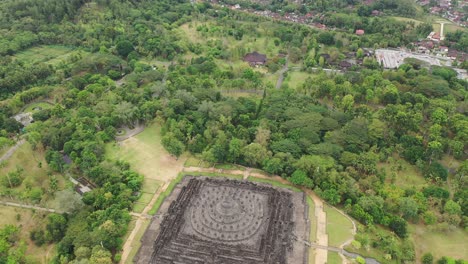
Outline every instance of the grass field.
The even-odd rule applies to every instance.
[[[403,22],[408,22],[406,23],[413,22],[416,26],[418,25],[424,22],[422,22],[422,21],[410,18],[394,16],[390,17],[393,18],[398,21]]]
[[[295,89],[296,89],[303,84],[308,77],[312,77],[312,74],[306,72],[294,71],[288,71],[287,74],[287,76],[284,81],[283,84],[287,84],[290,88]]]
[[[18,226],[20,227],[20,231],[19,238],[27,243],[27,249],[25,254],[32,262],[30,263],[49,263],[54,255],[53,251],[55,246],[54,244],[50,245],[44,245],[38,248],[29,238],[29,232],[37,228],[43,228],[46,222],[45,218],[47,214],[39,211],[33,212],[33,210],[6,206],[0,205],[0,226],[2,227],[8,224]]]
[[[342,263],[342,259],[341,258],[337,252],[330,252],[329,250],[328,255],[327,264],[340,264]]]
[[[43,102],[38,102],[36,103],[32,103],[26,106],[23,112],[27,113],[28,112],[35,112],[40,110],[49,109],[53,107],[53,105],[49,103]]]
[[[39,146],[37,150],[33,150],[31,145],[27,142],[20,146],[11,157],[0,165],[0,177],[6,175],[10,172],[16,171],[20,167],[23,171],[22,173],[23,181],[19,187],[13,188],[12,196],[16,199],[27,193],[25,191],[27,186],[41,188],[47,190],[49,187],[49,178],[48,174],[50,170],[45,159],[45,152]],[[65,187],[65,180],[61,174],[53,173],[58,181],[58,189],[61,190]],[[43,198],[40,204],[45,204],[50,197],[43,195]],[[2,186],[1,188],[7,188]]]
[[[198,158],[193,156],[189,156],[186,160],[184,164],[185,167],[196,167],[207,168],[212,167],[213,164],[209,163]]]
[[[62,61],[63,61],[69,56],[72,51],[72,49],[68,47],[55,45],[50,45],[48,46],[40,46],[31,48],[16,54],[15,58],[21,61],[31,63],[44,62],[50,64],[57,64]]]
[[[327,227],[328,241],[329,245],[338,247],[348,240],[354,238],[352,233],[353,227],[352,223],[349,219],[344,216],[334,208],[324,204],[324,210],[327,215]]]
[[[316,217],[315,216],[315,204],[312,199],[311,199],[308,195],[306,200],[309,207],[308,216],[309,219],[311,224],[310,230],[309,239],[311,242],[315,242],[316,241],[317,233],[317,221],[315,221]]]
[[[161,138],[160,131],[160,126],[156,123],[154,123],[149,126],[141,133],[134,137],[118,143],[109,143],[106,147],[106,158],[113,160],[123,160],[129,162],[133,170],[134,170],[142,174],[145,178],[163,181],[168,181],[176,177],[183,167],[185,158],[184,157],[177,159],[174,157],[170,156],[160,143]]]
[[[430,231],[426,226],[410,224],[409,228],[411,232],[411,236],[414,241],[415,248],[417,259],[425,253],[430,251],[434,256],[436,260],[443,256],[449,256],[456,259],[460,259],[468,260],[468,250],[466,250],[467,244],[467,232],[459,228],[450,232],[444,232]]]
[[[380,163],[376,166],[380,169],[385,169],[387,177],[386,178],[386,184],[394,184],[399,187],[403,188],[407,188],[414,187],[418,188],[422,187],[426,185],[426,181],[418,168],[401,158],[394,156],[394,161],[387,163]],[[395,177],[392,176],[392,167],[398,167],[399,163],[403,169],[399,171],[395,171]]]

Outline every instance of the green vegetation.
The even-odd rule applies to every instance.
[[[411,233],[411,237],[415,245],[416,256],[421,257],[424,253],[431,252],[436,260],[437,260],[444,256],[449,256],[458,259],[468,259],[468,253],[465,249],[466,239],[466,231],[459,229],[451,229],[443,225],[433,227],[429,229],[423,227],[419,225],[410,225]]]
[[[32,103],[27,105],[23,112],[35,112],[48,109],[50,109],[54,106],[52,104],[43,102],[39,102],[35,103]]]
[[[342,260],[338,253],[334,252],[328,252],[328,255],[327,264],[341,264],[342,262]]]
[[[135,236],[135,238],[132,243],[131,246],[132,247],[125,264],[130,264],[134,263],[133,260],[137,253],[141,245],[141,238],[143,237],[144,233],[149,225],[150,224],[150,220],[146,220],[142,222],[142,225],[139,230]]]
[[[326,214],[327,220],[327,226],[328,242],[330,246],[340,247],[344,243],[349,240],[353,238],[353,232],[352,234],[353,227],[352,222],[342,214],[338,212],[336,208],[331,207],[327,205],[324,205],[324,210]]]
[[[9,241],[14,250],[11,252],[17,252],[16,256],[22,258],[30,263],[37,262],[46,262],[50,261],[54,251],[55,244],[45,245],[36,245],[30,238],[31,231],[45,227],[48,214],[40,211],[34,211],[30,209],[26,209],[0,205],[0,226],[2,227],[0,233],[0,239],[4,239],[4,235],[7,230],[13,231],[15,235]],[[0,262],[4,263],[5,252],[0,252]],[[15,263],[21,262],[18,260]],[[47,257],[48,252],[50,256]],[[21,255],[22,251],[24,255]]]
[[[300,189],[289,184],[285,184],[275,180],[266,179],[264,178],[260,178],[252,176],[249,176],[247,180],[254,182],[262,183],[266,183],[277,187],[289,189],[295,192],[302,192]]]
[[[309,207],[308,216],[308,217],[311,223],[310,232],[310,241],[312,242],[316,241],[317,233],[317,222],[312,220],[312,219],[316,219],[315,212],[315,204],[312,199],[308,196],[307,196],[306,200]]]
[[[468,198],[466,175],[468,170],[466,150],[468,120],[465,114],[468,82],[457,79],[454,70],[444,67],[428,67],[411,59],[396,70],[383,70],[373,57],[365,57],[366,51],[381,47],[400,47],[425,37],[433,20],[417,25],[399,17],[420,19],[425,12],[412,2],[376,0],[371,5],[334,1],[307,1],[303,6],[287,1],[275,1],[268,5],[242,3],[243,7],[316,15],[313,20],[336,30],[317,30],[312,27],[277,21],[199,1],[113,1],[3,0],[0,5],[0,149],[7,149],[22,135],[28,142],[0,166],[0,197],[17,201],[59,205],[70,214],[48,216],[32,235],[36,244],[57,244],[51,263],[118,262],[124,237],[131,221],[130,210],[141,211],[163,182],[171,182],[150,211],[154,214],[183,175],[176,176],[185,163],[194,166],[221,164],[216,168],[237,169],[233,164],[261,169],[272,175],[278,175],[303,188],[313,189],[329,203],[340,206],[362,224],[353,247],[386,263],[414,262],[425,249],[460,258],[450,248],[431,244],[440,230],[453,230],[457,242],[466,238]],[[25,128],[11,117],[45,99],[55,104],[33,114],[35,122]],[[455,31],[447,24],[446,41],[441,43],[461,51],[468,51],[468,34],[464,31]],[[81,176],[93,184],[93,190],[83,195],[81,202],[61,175]],[[344,74],[328,74],[315,68],[338,67],[348,56],[360,63]],[[140,124],[147,126],[143,132],[124,141],[115,142],[117,131],[124,127],[133,127]],[[267,55],[266,66],[252,67],[242,61],[245,54],[256,50]],[[278,72],[287,61],[294,70],[288,73],[282,89],[275,89]],[[343,232],[330,231],[330,243],[341,243]],[[249,179],[297,190],[287,184],[252,177]],[[372,16],[373,9],[386,13],[390,17]],[[20,246],[17,240],[6,243],[7,248]],[[365,29],[364,36],[355,35],[356,29]],[[347,226],[338,217],[333,225]],[[26,263],[21,259],[12,263]]]
[[[41,46],[30,48],[21,52],[17,53],[14,58],[22,62],[33,63],[37,63],[41,62],[55,65],[63,61],[70,56],[72,49],[68,47],[56,45],[50,45],[46,46]]]
[[[166,197],[170,195],[175,187],[185,176],[185,174],[181,173],[179,173],[179,174],[175,179],[171,181],[167,188],[162,192],[161,192],[156,201],[151,209],[148,213],[152,215],[156,214],[164,201]]]
[[[4,161],[0,167],[0,195],[10,199],[38,204],[45,205],[53,199],[56,192],[65,189],[64,177],[60,174],[51,172],[45,158],[45,154],[40,145],[34,150],[32,145],[28,142],[19,147],[16,151],[8,160]]]

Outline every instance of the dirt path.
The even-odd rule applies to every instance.
[[[276,85],[276,89],[280,89],[282,84],[284,80],[284,75],[288,70],[288,56],[286,56],[286,62],[282,69],[280,70],[279,74],[279,78]]]
[[[0,158],[0,163],[10,158],[15,152],[18,148],[26,142],[25,139],[21,139],[13,146],[1,157]]]
[[[158,189],[158,190],[153,196],[151,200],[148,204],[144,209],[141,214],[135,213],[133,212],[129,213],[133,216],[138,217],[137,222],[136,220],[135,226],[131,233],[127,239],[122,249],[122,257],[120,262],[121,264],[126,263],[128,257],[132,249],[133,249],[132,244],[134,241],[137,234],[140,230],[141,229],[144,222],[149,221],[150,221],[151,217],[148,213],[154,205],[156,201],[160,194],[166,190],[169,185],[170,181],[167,181],[162,187]]]
[[[43,211],[54,213],[63,213],[54,209],[41,207],[32,205],[20,204],[18,203],[1,201],[0,202],[1,205],[17,207],[22,208],[38,210]]]

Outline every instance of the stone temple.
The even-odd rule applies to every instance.
[[[135,263],[146,264],[150,263],[165,264],[306,264],[308,260],[308,248],[309,230],[308,209],[304,194],[281,188],[273,187],[271,185],[234,180],[187,176],[177,185],[172,194],[167,197],[160,209],[158,215],[154,216],[142,239],[142,245],[135,259]]]

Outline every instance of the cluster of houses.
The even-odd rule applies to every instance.
[[[335,59],[329,54],[324,53],[319,56],[323,58],[327,65],[331,65],[341,70],[345,71],[356,65],[362,65],[363,61],[363,58],[357,58],[356,52],[349,52],[345,54],[345,59]],[[267,56],[256,51],[246,54],[243,59],[246,62],[252,67],[264,66],[267,62]],[[363,57],[373,57],[373,52],[370,50],[364,49]],[[281,53],[279,56],[283,56]]]
[[[439,15],[446,18],[451,21],[461,26],[467,27],[468,25],[467,17],[466,13],[462,11],[464,6],[468,6],[468,1],[464,0],[458,1],[458,5],[456,7],[453,5],[451,0],[436,0],[435,5],[429,8],[430,13],[435,15]],[[422,6],[428,6],[435,4],[431,0],[419,0],[418,3]]]
[[[468,53],[467,53],[450,48],[440,43],[441,39],[439,33],[431,32],[427,39],[419,41],[413,43],[413,51],[423,54],[441,56],[439,57],[444,57],[461,62],[468,60]]]

